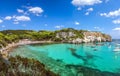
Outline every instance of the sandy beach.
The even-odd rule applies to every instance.
[[[53,41],[33,41],[26,39],[22,39],[24,40],[20,40],[20,41],[16,43],[14,42],[7,45],[6,47],[2,47],[0,50],[1,54],[6,58],[8,55],[8,54],[11,50],[11,49],[20,45],[35,44],[42,43],[53,43]]]

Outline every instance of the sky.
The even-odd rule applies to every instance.
[[[114,38],[120,38],[120,0],[0,0],[0,30],[17,30],[21,29],[26,30],[58,30],[64,28],[72,28],[80,30],[80,29],[92,31],[99,31],[104,33],[109,34]]]

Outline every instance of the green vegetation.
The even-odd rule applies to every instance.
[[[84,37],[84,32],[90,32],[86,30],[76,30],[72,28],[65,28],[67,29],[63,29],[55,31],[46,31],[44,30],[40,31],[26,30],[8,30],[0,31],[0,47],[6,46],[8,43],[17,42],[22,39],[36,40],[39,41],[48,41],[48,40],[60,42],[61,41],[67,41],[65,42],[76,39],[77,38],[83,39]],[[110,36],[103,34],[103,37],[107,38],[111,37]]]
[[[0,47],[5,46],[7,46],[8,43],[17,42],[22,39],[36,40],[53,40],[54,37],[55,39],[55,33],[50,31],[40,31],[36,32],[38,31],[26,30],[3,30],[5,31],[0,31]]]

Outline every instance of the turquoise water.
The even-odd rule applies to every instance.
[[[67,69],[65,66],[66,64],[77,65],[88,67],[95,69],[97,69],[101,71],[105,71],[109,72],[118,73],[120,72],[120,52],[115,52],[113,51],[115,48],[116,47],[114,43],[106,42],[105,43],[101,43],[95,44],[91,43],[85,44],[54,44],[42,45],[44,44],[26,45],[20,46],[12,50],[14,51],[9,54],[13,56],[18,55],[25,57],[33,58],[39,60],[43,63],[49,68],[57,73],[61,71],[65,72],[69,71],[70,72],[72,70]],[[75,70],[74,72],[72,71],[73,73],[75,73]]]

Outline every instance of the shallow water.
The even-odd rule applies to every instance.
[[[89,68],[97,69],[101,71],[104,71],[116,73],[120,73],[120,52],[115,52],[113,51],[115,48],[116,47],[114,43],[110,42],[105,42],[103,43],[99,43],[95,44],[91,43],[85,44],[64,44],[66,43],[60,44],[53,44],[43,45],[39,44],[31,45],[26,45],[20,46],[14,49],[13,50],[13,51],[9,54],[13,56],[18,55],[25,57],[32,58],[39,60],[47,66],[48,68],[57,73],[60,73],[62,74],[61,76],[67,76],[70,74],[66,75],[63,75],[63,74],[67,74],[68,72],[72,72],[74,75],[76,72],[76,71],[73,67],[73,69],[66,68],[65,64],[66,65],[78,65],[86,67],[91,67]],[[60,72],[65,72],[63,73]]]

